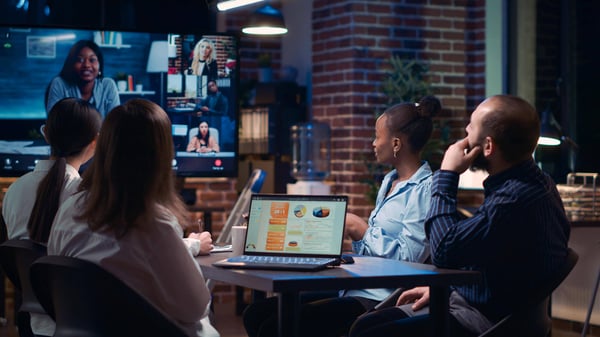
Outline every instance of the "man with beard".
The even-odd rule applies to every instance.
[[[524,100],[515,96],[499,95],[488,98],[476,108],[466,129],[467,137],[450,146],[445,154],[439,171],[434,173],[432,191],[432,204],[425,223],[427,236],[430,241],[432,263],[439,267],[481,271],[482,283],[452,287],[450,297],[450,328],[453,336],[477,336],[507,315],[520,308],[534,290],[561,270],[561,266],[566,265],[570,227],[554,181],[537,167],[532,157],[540,133],[540,123],[536,110]],[[417,287],[404,292],[397,301],[397,306],[364,315],[354,323],[349,337],[394,335],[401,336],[431,336],[431,327],[428,319],[429,287]],[[471,218],[463,218],[457,210],[457,195],[459,175],[474,166],[486,169],[490,176],[484,181],[485,200]],[[546,331],[521,331],[523,336],[546,335]],[[544,329],[548,328],[531,324],[532,329]]]

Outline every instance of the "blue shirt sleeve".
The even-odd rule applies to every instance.
[[[67,89],[66,83],[59,77],[55,77],[49,84],[47,100],[46,105],[46,112],[48,113],[55,104],[61,99],[69,96]]]
[[[424,262],[429,255],[429,251],[424,228],[425,219],[430,206],[431,194],[431,172],[428,166],[423,172],[415,174],[415,179],[398,183],[390,195],[385,196],[394,177],[395,172],[390,172],[384,180],[377,199],[377,203],[369,218],[368,227],[362,239],[352,243],[353,249],[357,254],[402,260],[414,262]]]
[[[504,208],[502,204],[506,202],[496,198],[492,201],[488,198],[473,216],[465,219],[457,210],[457,197],[459,176],[456,172],[440,170],[434,174],[432,192],[432,204],[425,225],[431,247],[432,262],[439,267],[456,268],[462,267],[466,264],[474,264],[496,254],[487,247],[489,233],[493,223],[497,223],[499,219],[492,220],[499,211]],[[494,207],[486,207],[490,202]]]
[[[96,102],[96,106],[98,110],[101,114],[103,118],[114,108],[120,104],[120,99],[118,91],[116,84],[112,78],[103,78],[98,80],[97,80],[94,92],[95,96],[100,98],[98,102]]]

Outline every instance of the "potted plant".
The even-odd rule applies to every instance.
[[[433,91],[430,84],[426,79],[429,69],[427,64],[411,59],[403,59],[394,54],[389,61],[392,68],[388,73],[386,78],[382,84],[382,90],[388,99],[388,106],[403,102],[416,102],[421,98],[427,95],[431,95]],[[436,138],[432,137],[425,146],[422,153],[423,159],[428,161],[433,170],[437,170],[441,163],[445,148],[449,140],[449,127],[446,125],[434,120],[434,129],[440,129],[440,137]]]
[[[117,84],[118,90],[119,92],[123,92],[127,90],[127,74],[123,72],[117,72],[114,77],[115,80]]]
[[[271,59],[271,55],[267,53],[263,53],[258,55],[257,62],[259,70],[259,81],[262,82],[271,82],[272,80],[272,76]]]
[[[138,92],[142,92],[143,90],[143,81],[141,79],[137,79],[136,82],[135,91]]]

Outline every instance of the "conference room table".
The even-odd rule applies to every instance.
[[[430,286],[430,312],[435,336],[450,336],[448,312],[450,285],[477,283],[481,278],[480,272],[436,268],[432,265],[412,263],[375,257],[354,256],[354,263],[314,272],[294,271],[276,271],[252,269],[232,269],[212,266],[213,262],[229,257],[232,253],[222,252],[196,258],[205,278],[256,290],[278,294],[278,335],[284,337],[298,336],[299,330],[300,292],[307,291],[377,288],[389,288],[423,286]]]

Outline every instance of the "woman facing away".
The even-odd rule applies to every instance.
[[[220,152],[220,147],[215,138],[210,135],[210,131],[208,123],[206,121],[202,121],[199,125],[198,130],[198,134],[194,137],[191,140],[187,146],[186,151],[189,152],[197,152],[201,153],[214,152]]]
[[[3,200],[3,216],[6,221],[9,239],[18,238],[29,238],[42,243],[47,242],[52,222],[60,204],[68,197],[76,192],[81,179],[79,173],[80,166],[88,161],[94,154],[96,142],[101,123],[100,114],[92,105],[80,99],[72,98],[66,98],[61,100],[51,109],[43,129],[44,136],[50,147],[50,154],[49,159],[38,161],[33,171],[24,175],[11,184]]]
[[[212,40],[203,37],[195,46],[193,52],[193,57],[191,67],[191,71],[193,75],[204,76],[208,76],[208,80],[216,80],[218,76],[218,66],[215,46]]]
[[[65,60],[62,68],[59,74],[50,83],[46,95],[46,108],[48,112],[60,99],[67,97],[73,97],[80,98],[89,102],[105,117],[108,112],[120,104],[120,100],[116,84],[113,79],[103,77],[104,65],[104,58],[101,49],[97,44],[90,40],[80,40],[72,46]]]
[[[421,152],[432,134],[433,126],[432,117],[442,109],[438,99],[432,96],[425,96],[417,103],[401,103],[390,107],[377,119],[375,129],[375,138],[372,144],[377,162],[394,167],[384,178],[376,200],[376,204],[367,221],[354,214],[348,213],[346,219],[345,234],[352,239],[353,252],[360,255],[424,263],[430,254],[424,227],[425,218],[430,207],[432,174],[429,164],[421,159]],[[335,336],[346,335],[355,319],[362,314],[370,310],[392,293],[396,289],[359,289],[355,290],[342,291],[338,297],[308,301],[304,300],[300,321],[300,336]],[[261,302],[256,302],[248,307],[244,313],[244,324],[249,336],[274,336],[276,331],[276,300],[271,298]]]
[[[11,184],[4,198],[2,206],[2,213],[7,225],[8,238],[30,238],[36,242],[47,243],[52,223],[59,207],[67,198],[77,191],[81,179],[79,173],[80,166],[89,160],[94,154],[98,133],[100,129],[101,117],[97,110],[87,102],[74,98],[65,98],[56,103],[50,111],[44,129],[44,136],[50,147],[50,159],[38,161],[33,171],[24,175]],[[36,335],[53,336],[55,324],[49,316],[32,313],[31,318],[32,331]]]
[[[180,224],[185,223],[186,208],[175,190],[171,164],[174,154],[170,121],[164,110],[154,103],[143,99],[132,99],[112,110],[105,119],[98,139],[95,159],[85,173],[78,193],[66,200],[56,217],[48,244],[48,254],[70,256],[94,262],[122,280],[186,329],[190,336],[220,336],[208,320],[211,296],[199,267],[181,239],[182,229]]]

